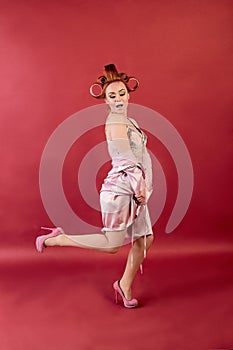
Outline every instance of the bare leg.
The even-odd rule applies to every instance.
[[[88,249],[97,250],[109,253],[116,253],[122,245],[125,239],[126,231],[124,230],[122,231],[116,231],[106,232],[106,234],[98,234],[100,233],[95,234],[73,235],[62,234],[45,240],[45,246],[68,246],[84,248]]]
[[[128,255],[126,266],[122,277],[120,281],[120,285],[122,290],[125,296],[129,301],[132,297],[131,292],[131,287],[136,274],[140,266],[140,265],[144,259],[144,237],[142,237],[135,241],[135,242]],[[153,235],[151,235],[146,238],[146,249],[147,251],[150,247],[153,241]]]

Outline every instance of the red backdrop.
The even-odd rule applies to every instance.
[[[158,147],[158,155],[164,165],[168,183],[168,194],[165,208],[156,226],[157,238],[169,245],[174,241],[185,242],[205,240],[207,244],[218,241],[227,242],[231,232],[231,191],[232,177],[230,160],[232,153],[231,133],[232,111],[232,82],[231,77],[232,55],[232,0],[221,0],[131,1],[74,1],[70,0],[50,1],[6,1],[0,0],[1,35],[0,78],[1,84],[0,96],[1,122],[0,136],[1,144],[1,185],[0,189],[1,205],[1,239],[3,243],[32,244],[36,233],[41,224],[49,224],[49,219],[43,207],[39,190],[39,164],[44,147],[50,135],[61,122],[77,111],[97,103],[88,92],[90,84],[101,74],[103,65],[113,62],[119,69],[136,75],[140,81],[140,89],[132,96],[131,101],[154,109],[170,120],[182,136],[190,152],[194,170],[194,193],[188,212],[182,222],[169,237],[163,233],[174,202],[173,191],[178,182],[163,147]]]
[[[0,143],[0,203],[1,242],[0,246],[1,302],[0,325],[0,348],[6,350],[41,350],[78,349],[82,350],[127,349],[185,350],[220,349],[232,347],[232,162],[232,16],[233,4],[232,0],[92,0],[0,0]],[[34,249],[34,240],[41,225],[52,225],[41,200],[39,185],[39,170],[42,153],[50,136],[57,127],[72,114],[98,103],[89,95],[89,87],[101,73],[103,65],[114,62],[121,71],[138,76],[141,86],[131,97],[131,102],[151,108],[166,117],[180,133],[190,153],[194,171],[194,190],[190,206],[183,220],[172,234],[164,233],[177,193],[177,176],[173,161],[163,145],[153,138],[153,147],[166,175],[168,189],[165,207],[155,227],[156,240],[144,264],[145,273],[135,279],[134,294],[140,301],[140,307],[133,312],[113,303],[112,283],[120,274],[129,247],[124,248],[115,256],[103,255],[98,252],[84,250],[51,248],[40,256]],[[66,161],[65,190],[74,205],[78,199],[74,190],[77,159],[82,149],[73,147]],[[97,134],[92,134],[91,143],[97,142]],[[89,141],[86,136],[83,148]],[[156,134],[156,130],[150,130],[151,134]]]

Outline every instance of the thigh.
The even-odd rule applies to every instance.
[[[102,217],[103,225],[103,230],[101,230],[105,232],[112,231],[122,231],[126,229],[132,222],[131,197],[128,195],[117,195],[114,193],[105,191],[100,193],[100,201]]]
[[[126,234],[126,230],[122,230],[120,231],[107,231],[105,234],[107,238],[109,243],[108,245],[110,248],[113,247],[119,247],[123,245],[125,238]]]
[[[134,221],[127,233],[127,239],[130,240],[137,240],[141,237],[148,236],[153,234],[151,222],[147,206],[144,206],[139,215]]]
[[[134,243],[134,246],[136,246],[138,250],[142,252],[145,251],[145,247],[147,252],[151,246],[153,242],[154,236],[153,238],[153,234],[149,234],[151,235],[146,236],[146,240],[145,242],[145,238],[143,237],[138,238]],[[146,243],[146,247],[145,245]]]

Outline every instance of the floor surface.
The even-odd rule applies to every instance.
[[[176,349],[187,350],[230,349],[233,345],[233,289],[232,272],[233,260],[231,250],[226,247],[208,247],[208,249],[176,249],[170,250],[157,246],[153,246],[144,264],[144,274],[138,273],[134,285],[134,296],[140,300],[140,306],[136,309],[125,309],[121,303],[115,304],[112,284],[121,274],[129,247],[122,248],[118,254],[113,255],[73,248],[47,248],[43,254],[36,253],[32,247],[10,248],[2,248],[0,252],[0,271],[1,275],[0,294],[0,350],[7,350],[165,350]]]

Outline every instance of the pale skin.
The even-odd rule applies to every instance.
[[[62,234],[45,240],[44,244],[47,246],[70,246],[102,251],[108,253],[117,253],[124,242],[126,234],[126,230],[120,231],[109,231],[104,234],[99,233],[88,235],[79,235],[71,236],[66,234]],[[125,297],[129,300],[132,298],[131,289],[135,276],[144,258],[144,236],[135,241],[129,252],[124,272],[120,280],[120,285]],[[112,112],[124,114],[126,115],[129,95],[124,83],[120,81],[116,81],[107,86],[105,94],[105,101],[109,106]],[[124,126],[112,127],[106,129],[106,138],[110,139],[122,137],[123,134],[126,137],[127,132]],[[149,249],[153,241],[153,235],[146,236],[146,251]],[[145,193],[139,193],[136,197],[140,204],[145,204]],[[131,258],[133,254],[133,260]]]

